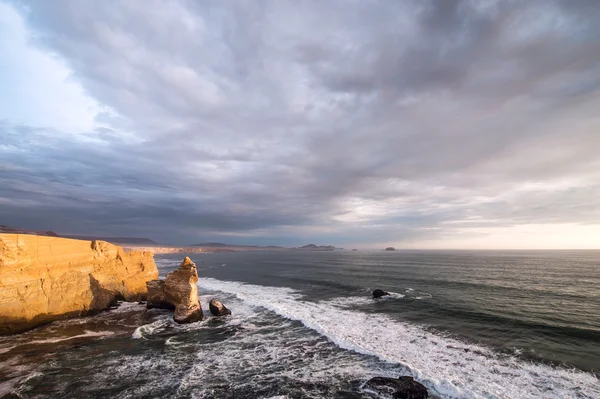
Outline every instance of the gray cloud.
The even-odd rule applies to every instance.
[[[226,241],[299,244],[312,237],[330,243],[416,242],[453,236],[458,228],[511,226],[526,223],[600,223],[597,203],[600,178],[598,119],[600,79],[600,8],[592,1],[493,1],[477,0],[377,2],[260,2],[132,1],[117,3],[43,0],[11,3],[21,12],[33,34],[33,45],[62,58],[86,93],[106,109],[96,116],[96,129],[69,136],[49,126],[27,126],[6,120],[0,124],[0,220],[6,224],[84,234],[142,235],[166,242],[186,243],[223,236]]]

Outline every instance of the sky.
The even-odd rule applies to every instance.
[[[210,241],[244,244],[304,245],[310,243],[358,248],[600,248],[600,10],[597,0],[405,0],[251,1],[142,0],[112,1],[68,0],[0,0],[0,224],[70,234],[147,237],[166,244],[188,244]]]

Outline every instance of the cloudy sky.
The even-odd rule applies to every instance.
[[[209,240],[236,243],[299,245],[311,242],[365,248],[393,245],[400,248],[600,248],[600,7],[597,0],[496,1],[492,0],[199,1],[135,0],[123,1],[43,0],[22,1],[0,0],[0,224],[68,233],[148,237],[164,243],[187,244]]]

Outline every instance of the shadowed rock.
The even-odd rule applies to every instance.
[[[219,300],[214,299],[209,302],[209,308],[211,312],[214,316],[219,316],[230,315],[231,311],[222,304]]]
[[[377,290],[374,290],[372,294],[373,294],[373,298],[376,299],[380,298],[384,296],[388,296],[390,295],[389,293],[384,291],[380,289],[375,289]]]
[[[427,389],[421,384],[409,376],[402,376],[397,379],[384,377],[375,377],[371,379],[365,384],[364,388],[375,392],[379,395],[396,399],[428,399],[428,394]]]
[[[146,283],[148,293],[146,305],[148,309],[157,308],[164,309],[175,310],[175,305],[169,302],[166,297],[165,290],[165,281],[161,280],[153,280]]]
[[[197,286],[198,276],[196,266],[188,256],[182,262],[178,269],[167,274],[164,283],[164,293],[165,301],[175,306],[173,319],[178,323],[190,323],[203,320],[203,313],[198,298],[198,291]]]

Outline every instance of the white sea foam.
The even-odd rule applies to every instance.
[[[51,338],[36,340],[29,341],[30,344],[43,344],[54,343],[76,339],[81,338],[99,338],[111,336],[115,335],[115,333],[111,331],[86,331],[82,334],[72,336]]]
[[[331,304],[336,306],[345,307],[360,306],[369,305],[374,303],[374,301],[371,297],[367,296],[363,296],[359,297],[355,296],[353,297],[345,297],[335,298],[329,301]]]
[[[132,338],[137,339],[142,339],[149,335],[151,335],[158,330],[163,328],[168,325],[172,323],[171,318],[166,316],[165,316],[149,324],[143,325],[137,328],[132,334]]]
[[[0,354],[6,353],[10,351],[17,346],[10,346],[8,347],[0,348]]]
[[[386,316],[351,311],[338,299],[316,303],[301,300],[301,295],[292,289],[260,286],[205,278],[197,283],[202,289],[219,291],[232,294],[250,305],[265,308],[289,319],[299,321],[309,328],[325,336],[340,347],[368,355],[372,355],[391,363],[403,365],[412,372],[413,376],[424,383],[430,390],[444,398],[495,398],[518,399],[543,398],[600,398],[600,383],[594,375],[580,371],[524,362],[514,357],[497,354],[483,347],[468,345],[458,340],[429,332],[415,325],[398,321]]]
[[[382,299],[401,299],[407,297],[405,296],[407,295],[390,291],[388,293],[391,295],[382,297]]]
[[[14,388],[18,383],[21,379],[19,378],[13,378],[8,380],[0,382],[0,397],[3,397],[13,392]]]
[[[278,317],[260,307],[253,306],[236,298],[227,298],[227,303],[234,311],[232,318],[218,319],[224,323],[214,328],[232,331],[231,327],[238,332],[224,339],[204,344],[200,341],[186,339],[186,353],[196,353],[196,359],[193,363],[192,370],[186,373],[178,383],[182,397],[187,392],[191,392],[193,398],[219,397],[219,393],[214,391],[215,387],[211,382],[224,382],[238,392],[256,392],[277,382],[286,381],[309,384],[319,383],[326,385],[344,384],[348,381],[376,375],[371,368],[373,359],[365,359],[354,353],[342,351],[322,336],[312,331],[307,331],[299,322]],[[311,398],[327,397],[311,390],[302,392],[302,397]],[[288,398],[281,392],[274,391],[264,398]],[[209,323],[194,324],[198,330],[211,328]],[[172,348],[173,340],[169,339],[168,345]]]
[[[118,313],[122,313],[134,311],[139,311],[145,309],[146,307],[145,305],[137,303],[138,302],[119,302],[117,307],[109,310],[108,312],[112,314]]]

